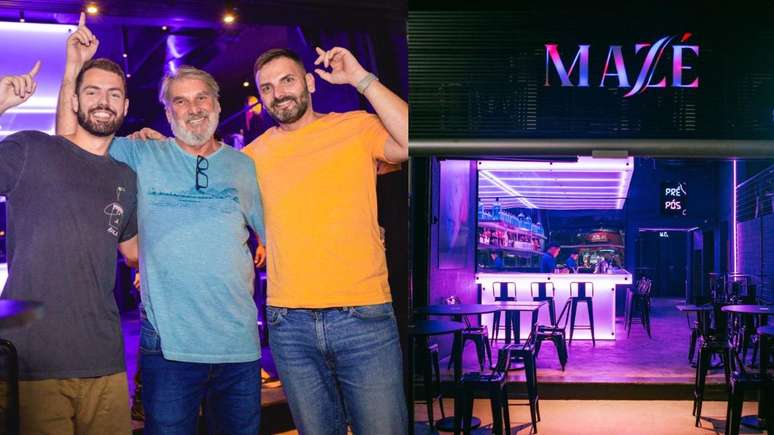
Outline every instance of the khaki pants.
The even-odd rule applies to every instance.
[[[21,433],[25,435],[96,435],[131,434],[130,412],[126,372],[94,378],[51,379],[35,381],[19,381]]]

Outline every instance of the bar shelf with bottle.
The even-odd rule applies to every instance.
[[[553,294],[557,315],[571,295],[572,282],[591,283],[588,292],[593,299],[595,340],[615,340],[615,293],[632,284],[632,275],[622,267],[624,256],[624,218],[622,213],[632,169],[631,159],[591,159],[580,157],[574,161],[551,162],[515,161],[478,161],[477,254],[477,272],[475,278],[481,303],[491,303],[506,296],[520,301],[533,300],[533,284],[543,283],[553,284]],[[582,304],[576,314],[576,325],[587,325],[589,321],[586,308]],[[591,339],[590,329],[575,330],[575,339]],[[540,310],[539,317],[540,324],[550,324],[549,310]],[[504,296],[499,283],[514,283],[516,288]],[[521,326],[520,336],[525,339],[530,331],[530,323],[525,321]],[[482,323],[492,328],[493,316],[482,316]],[[578,255],[570,261],[571,254]]]

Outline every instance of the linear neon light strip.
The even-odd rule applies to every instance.
[[[10,109],[4,113],[9,114],[20,114],[24,113],[29,114],[52,114],[56,113],[56,107],[48,108],[36,108],[16,107],[18,108]]]
[[[578,182],[576,181],[585,182],[600,182],[615,183],[620,180],[616,177],[611,177],[607,178],[603,177],[592,178],[576,177],[561,177],[548,176],[544,177],[497,177],[504,181],[543,181],[541,182],[550,181],[569,181]]]
[[[52,33],[59,33],[67,35],[70,32],[77,30],[77,26],[64,26],[60,24],[25,23],[15,22],[4,22],[0,21],[0,30],[10,30],[16,32]]]
[[[538,208],[528,200],[522,197],[520,193],[501,181],[493,175],[488,171],[480,171],[483,176],[493,183],[499,187],[501,187],[504,191],[509,193],[513,196],[518,198],[523,204],[529,208]]]
[[[738,269],[737,254],[737,195],[736,191],[737,181],[737,160],[733,160],[733,170],[732,203],[732,241],[733,269],[733,273],[737,273]]]
[[[620,190],[620,183],[614,186],[573,186],[551,185],[542,185],[538,184],[530,185],[510,185],[512,188],[522,190],[527,189],[531,189],[564,190],[613,190],[617,191]],[[497,187],[492,186],[482,186],[479,190],[489,189],[493,189]],[[501,182],[504,179],[500,178]]]
[[[479,162],[479,169],[484,170],[499,170],[520,171],[524,172],[535,171],[548,172],[552,171],[563,172],[576,172],[580,173],[589,172],[595,173],[602,172],[610,172],[631,171],[631,165],[626,165],[631,162],[632,158],[620,159],[605,159],[582,156],[575,162],[552,162],[544,161],[538,162],[532,161],[524,162],[502,161],[483,161]]]

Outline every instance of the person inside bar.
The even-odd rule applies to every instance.
[[[556,258],[560,251],[560,245],[554,242],[549,244],[547,251],[543,253],[540,264],[540,273],[554,273],[556,266]]]
[[[489,254],[487,265],[489,268],[500,269],[504,268],[504,262],[502,256],[495,251],[493,249]]]
[[[594,272],[596,274],[607,274],[610,268],[610,262],[609,255],[605,255],[601,257],[600,258],[599,260],[596,264]]]
[[[572,252],[566,261],[566,266],[569,271],[569,273],[577,273],[578,264],[577,262],[578,256],[578,252],[574,251],[576,252]]]

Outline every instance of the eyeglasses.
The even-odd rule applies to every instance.
[[[208,187],[208,177],[204,171],[208,169],[209,164],[207,159],[203,156],[199,155],[197,156],[196,171],[196,190],[199,191]]]

